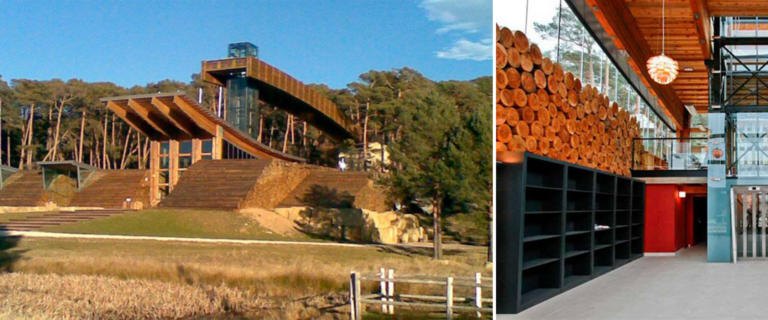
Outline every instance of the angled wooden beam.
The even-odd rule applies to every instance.
[[[708,8],[708,2],[705,0],[689,0],[691,5],[691,9],[693,13],[694,23],[696,27],[700,44],[704,59],[707,60],[711,58],[711,27],[710,16]]]
[[[136,99],[129,99],[127,105],[147,123],[157,131],[166,136],[173,139],[184,138],[181,134],[179,130],[174,128],[172,124],[152,113],[149,106],[144,105],[144,103],[140,102]]]
[[[637,23],[637,22],[624,1],[608,0],[595,0],[596,4],[610,26],[624,46],[631,59],[639,66],[644,66],[639,69],[641,76],[647,80],[653,92],[655,92],[662,104],[667,110],[672,120],[678,128],[685,128],[685,110],[682,103],[672,87],[668,85],[661,85],[653,81],[645,67],[646,61],[654,55]]]
[[[119,117],[143,134],[147,136],[153,140],[158,140],[162,135],[150,126],[142,119],[134,114],[128,112],[129,108],[126,106],[114,101],[107,101],[107,107],[112,111]]]
[[[196,125],[212,135],[216,135],[216,124],[212,121],[206,117],[202,115],[200,111],[193,106],[192,106],[179,96],[173,96],[173,103],[177,105],[181,111],[185,113]]]
[[[151,97],[151,105],[158,111],[166,117],[168,121],[172,123],[183,132],[188,135],[192,137],[196,137],[197,126],[181,111],[176,111],[177,107],[172,104],[168,104],[164,102],[160,99],[156,97]]]

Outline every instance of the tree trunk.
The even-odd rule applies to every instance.
[[[82,162],[83,160],[83,151],[84,139],[85,123],[87,111],[85,108],[82,113],[82,116],[80,128],[80,133],[78,149],[78,162]]]
[[[28,125],[27,132],[28,133],[26,146],[31,146],[33,141],[34,133],[34,114],[35,106],[36,105],[32,104],[30,109],[30,113]],[[32,162],[34,155],[34,150],[29,149],[26,154],[26,163],[28,166],[32,164]]]
[[[433,201],[433,229],[434,235],[433,239],[434,259],[437,260],[442,260],[442,247],[441,224],[441,212],[439,201]]]
[[[54,135],[54,140],[52,148],[53,148],[52,154],[52,158],[55,162],[58,152],[59,136],[60,135],[61,121],[64,106],[63,101],[58,111],[56,127]]]
[[[129,144],[131,135],[132,127],[129,127],[128,133],[127,134],[122,157],[120,167],[120,169],[125,169],[126,164],[127,160],[127,152],[129,148]]]
[[[108,118],[105,117],[104,126],[103,128],[102,159],[101,165],[102,169],[107,169],[108,164],[109,162],[107,156],[107,150],[106,145],[107,147],[108,131]]]
[[[286,126],[283,144],[282,152],[285,153],[287,152],[288,143],[289,139],[289,135],[291,130],[291,119],[292,115],[288,114],[286,121]]]
[[[365,159],[367,158],[368,138],[368,130],[370,102],[366,102],[366,106],[364,123],[363,128],[363,153],[362,160],[365,166],[366,162]]]

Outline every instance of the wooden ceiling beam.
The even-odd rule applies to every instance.
[[[197,126],[181,111],[176,111],[177,107],[173,106],[173,104],[169,104],[163,101],[157,97],[151,97],[151,104],[156,110],[162,114],[179,129],[186,134],[193,137],[197,136],[196,134],[197,130]]]
[[[654,55],[642,32],[638,26],[632,13],[624,1],[608,0],[595,0],[598,9],[618,38],[624,45],[625,49],[636,65],[644,66],[639,69],[641,76],[647,80],[651,88],[656,94],[672,120],[678,128],[685,128],[685,110],[682,103],[671,86],[664,86],[659,84],[652,80],[645,67],[646,61]]]
[[[127,105],[119,103],[115,101],[107,101],[107,107],[122,119],[135,128],[140,132],[146,136],[153,140],[162,140],[162,134],[157,131],[150,126],[142,119],[134,113],[127,111],[131,109]]]
[[[695,23],[696,30],[698,34],[702,52],[704,59],[707,60],[711,58],[711,25],[707,0],[690,0],[691,10],[692,10]]]
[[[129,99],[127,105],[129,107],[156,131],[172,139],[183,140],[190,139],[191,137],[183,134],[165,119],[155,114],[151,110],[151,106],[148,106],[143,103],[135,99]]]

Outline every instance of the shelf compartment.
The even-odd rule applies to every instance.
[[[560,292],[560,279],[561,263],[548,263],[535,268],[528,269],[522,271],[521,284],[521,304],[524,309],[552,297]]]
[[[595,232],[594,241],[595,245],[602,245],[606,244],[609,245],[613,244],[613,232],[610,232],[610,228],[609,230],[605,230],[605,232]]]
[[[613,194],[598,194],[596,195],[595,206],[595,210],[611,210],[615,209],[615,198]]]
[[[587,254],[581,254],[583,255],[578,255],[567,258],[564,263],[564,278],[563,285],[566,290],[584,282],[585,280],[589,278],[592,272],[591,257]]]
[[[564,165],[557,163],[535,158],[528,158],[526,185],[531,186],[535,186],[559,188],[563,188],[564,178]]]
[[[523,232],[524,239],[540,236],[560,236],[562,231],[561,228],[561,213],[552,213],[548,214],[533,214],[525,215],[524,220],[524,234]]]
[[[617,261],[620,260],[625,260],[623,259],[629,260],[630,258],[630,244],[628,240],[624,240],[620,242],[618,241],[617,240],[615,247],[615,256]]]
[[[523,268],[526,269],[533,268],[559,260],[560,256],[561,239],[558,237],[529,242],[525,242],[523,245]]]
[[[584,192],[592,192],[594,188],[594,171],[592,171],[575,167],[568,167],[567,190],[572,190]]]
[[[637,181],[633,181],[633,185],[632,190],[633,196],[638,197],[644,197],[645,195],[645,184],[641,182]]]
[[[631,223],[631,212],[627,211],[616,211],[615,220],[616,218],[616,222],[617,227],[620,225],[630,225]]]
[[[644,236],[644,232],[643,225],[633,225],[631,228],[631,235],[633,238],[636,237],[642,237]]]
[[[630,238],[630,228],[626,227],[617,227],[615,230],[615,239],[616,241],[629,240]]]
[[[584,212],[577,213],[568,212],[566,215],[566,233],[572,232],[583,231],[589,232],[594,227],[592,221],[592,215],[588,213],[582,213]]]
[[[605,249],[596,251],[594,253],[594,268],[598,270],[598,267],[613,267],[613,246]]]
[[[642,255],[644,252],[643,244],[643,239],[641,238],[642,239],[632,240],[630,245],[631,247],[631,254],[635,255],[637,254]]]
[[[614,227],[614,213],[611,211],[601,211],[595,213],[595,224],[608,226],[612,228]]]
[[[624,196],[620,195],[616,197],[616,209],[619,210],[630,210],[630,197],[628,196]]]
[[[584,211],[593,209],[593,199],[591,193],[586,193],[571,191],[567,191],[566,211]]]
[[[597,187],[596,189],[599,193],[603,193],[614,194],[615,192],[615,187],[616,177],[613,175],[598,172],[596,178]]]
[[[630,196],[631,194],[631,190],[633,181],[628,179],[619,177],[618,179],[617,177],[617,194],[622,195]]]
[[[644,218],[645,216],[643,211],[636,210],[631,212],[632,222],[634,224],[640,224],[644,223]]]
[[[562,202],[562,190],[547,189],[527,187],[526,189],[525,206],[525,212],[552,211],[563,211]]]

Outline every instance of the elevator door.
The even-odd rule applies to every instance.
[[[766,238],[766,229],[768,222],[766,215],[768,207],[767,203],[768,199],[768,192],[741,190],[734,190],[734,199],[733,217],[735,236],[736,257],[740,260],[745,259],[764,259],[767,257]],[[762,187],[758,189],[766,189]]]

